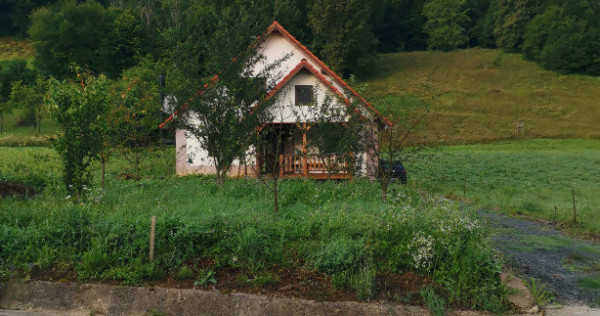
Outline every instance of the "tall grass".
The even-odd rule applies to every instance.
[[[543,69],[534,63],[525,61],[519,54],[505,54],[501,50],[474,48],[449,53],[432,51],[422,52],[411,52],[381,55],[372,76],[363,80],[363,95],[381,111],[385,114],[392,114],[404,110],[399,105],[406,95],[418,97],[431,104],[436,116],[431,123],[432,130],[449,144],[458,144],[484,142],[513,138],[515,121],[525,122],[525,137],[530,138],[550,137],[555,138],[600,138],[598,126],[600,90],[598,78],[579,75],[562,75]]]
[[[536,140],[503,142],[485,145],[452,146],[444,148],[430,160],[419,161],[412,165],[413,172],[430,190],[458,198],[468,199],[484,207],[498,209],[509,214],[519,214],[567,223],[572,219],[573,208],[571,190],[575,190],[576,198],[577,218],[584,231],[600,234],[600,198],[598,194],[600,187],[600,140]]]
[[[207,271],[236,270],[265,284],[276,282],[278,270],[314,270],[328,277],[336,287],[356,292],[361,299],[370,300],[378,294],[377,276],[417,271],[439,295],[443,295],[450,306],[489,309],[500,309],[501,292],[498,275],[499,270],[488,244],[488,232],[473,212],[455,203],[431,196],[415,188],[394,186],[391,201],[382,203],[377,184],[362,180],[347,182],[281,181],[281,211],[276,215],[271,208],[270,192],[256,180],[231,180],[220,188],[212,178],[156,176],[157,170],[151,171],[157,159],[147,164],[147,176],[141,181],[125,181],[118,177],[118,162],[111,166],[106,192],[92,190],[91,198],[83,204],[73,204],[52,181],[47,182],[43,194],[31,200],[7,199],[0,203],[0,268],[6,274],[12,269],[25,273],[31,269],[61,269],[73,274],[80,280],[113,280],[133,284],[190,274],[182,272],[184,266],[190,267],[195,275],[206,275]],[[22,164],[33,166],[31,173],[44,179],[60,176],[56,168],[56,156],[46,152],[48,159],[44,162],[31,158],[22,160]],[[148,240],[151,216],[157,216],[155,262],[148,261]],[[40,149],[2,148],[3,154],[33,152]],[[18,178],[2,159],[2,176]],[[212,262],[208,268],[201,262]]]

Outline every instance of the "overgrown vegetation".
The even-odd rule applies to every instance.
[[[458,199],[469,200],[480,206],[515,215],[521,215],[547,219],[565,227],[571,227],[581,232],[600,233],[599,201],[597,192],[600,188],[597,178],[597,171],[600,164],[600,142],[596,140],[528,140],[526,141],[509,141],[486,145],[450,146],[437,153],[432,159],[418,162],[408,167],[413,170],[413,181],[421,181],[430,190]],[[575,192],[576,206],[578,223],[572,226],[573,214],[572,188]]]
[[[61,175],[57,156],[48,149],[2,148],[2,179],[22,179],[26,176],[7,164],[15,161],[14,153],[20,152],[22,167],[35,163],[37,167],[29,169],[27,178],[38,177],[44,188],[42,195],[32,200],[4,199],[0,206],[1,269],[13,278],[40,270],[62,271],[65,275],[82,280],[116,280],[130,285],[168,278],[194,279],[201,284],[217,284],[225,271],[237,271],[259,286],[277,283],[280,271],[313,270],[328,278],[334,287],[357,293],[359,298],[369,300],[379,295],[377,276],[401,274],[408,271],[416,271],[444,297],[450,307],[500,310],[499,268],[487,243],[487,231],[472,212],[457,204],[436,198],[414,188],[400,189],[394,185],[389,203],[381,202],[377,184],[364,181],[342,182],[281,181],[281,211],[277,214],[272,212],[266,188],[251,180],[231,180],[221,187],[212,179],[193,177],[175,179],[160,175],[162,169],[145,169],[146,178],[135,183],[118,179],[121,166],[116,159],[109,162],[106,192],[94,191],[84,205],[65,200],[66,190],[59,184]],[[155,262],[148,262],[149,221],[152,215],[157,216]],[[44,155],[43,161],[34,155]],[[146,165],[156,168],[156,162]]]

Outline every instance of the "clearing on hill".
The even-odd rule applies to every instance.
[[[363,94],[377,107],[390,116],[401,110],[397,105],[403,97],[411,95],[424,100],[433,106],[435,117],[432,121],[432,127],[447,143],[465,143],[484,142],[515,137],[515,122],[524,122],[524,138],[600,138],[600,77],[576,75],[563,75],[542,69],[534,63],[524,61],[520,55],[504,53],[500,50],[475,48],[448,53],[432,51],[389,54],[380,55],[376,69],[362,84]]]

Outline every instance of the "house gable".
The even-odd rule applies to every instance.
[[[294,78],[300,69],[297,68],[307,69],[322,83],[329,89],[340,96],[348,102],[352,99],[356,98],[363,106],[360,110],[364,116],[369,116],[373,115],[379,119],[385,125],[391,126],[393,124],[389,120],[382,115],[369,103],[348,85],[319,59],[288,32],[276,21],[269,26],[263,42],[259,45],[259,50],[264,57],[263,62],[255,65],[254,73],[257,74],[268,65],[279,63],[278,67],[273,71],[281,77],[275,89],[270,93],[270,97],[279,91],[287,84],[290,79]],[[162,129],[167,123],[171,121],[180,113],[186,110],[189,105],[184,104],[160,125]],[[212,78],[211,83],[218,80],[218,75]],[[203,88],[196,93],[196,96],[202,94]],[[208,87],[207,83],[204,88]]]

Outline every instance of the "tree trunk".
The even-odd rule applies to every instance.
[[[279,209],[278,208],[278,178],[274,177],[273,178],[273,182],[274,206],[274,210],[277,215]]]
[[[389,184],[389,180],[384,180],[380,182],[381,187],[382,191],[382,198],[384,202],[387,202],[387,197]]]
[[[136,181],[139,181],[140,179],[140,160],[139,153],[135,153],[135,173]]]
[[[102,166],[101,175],[101,185],[103,192],[105,189],[105,172],[106,160],[103,156],[101,159],[101,168]]]

